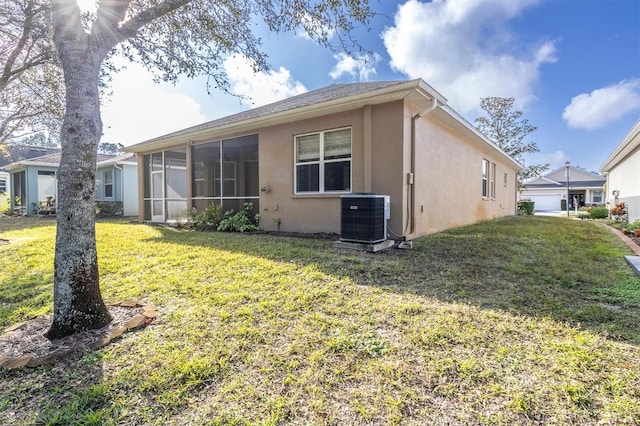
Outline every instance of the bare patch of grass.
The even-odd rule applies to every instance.
[[[301,424],[637,424],[640,420],[640,320],[639,316],[640,283],[621,257],[629,250],[612,233],[594,223],[533,216],[507,218],[433,235],[416,241],[413,249],[374,254],[333,250],[331,241],[258,235],[200,233],[115,222],[98,222],[97,233],[103,295],[108,302],[132,298],[158,306],[161,314],[143,333],[127,333],[118,341],[98,351],[60,365],[0,373],[0,424]],[[4,326],[50,311],[54,227],[9,226],[1,229],[11,243],[0,247],[0,323]]]

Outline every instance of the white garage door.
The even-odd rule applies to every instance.
[[[535,211],[559,211],[561,208],[561,203],[562,195],[532,195],[528,197],[535,203],[534,206]]]

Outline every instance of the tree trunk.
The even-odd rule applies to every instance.
[[[57,228],[55,255],[54,292],[54,316],[53,323],[46,336],[52,340],[85,330],[99,328],[109,323],[112,319],[104,303],[100,292],[95,233],[95,192],[97,148],[102,132],[98,86],[101,58],[88,47],[71,52],[63,60],[66,88],[66,111],[60,137],[62,149],[58,178]]]

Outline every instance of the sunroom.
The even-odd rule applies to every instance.
[[[230,210],[241,211],[245,203],[252,202],[255,214],[259,209],[258,134],[244,136],[201,143],[143,155],[143,183],[144,220],[155,222],[171,222],[185,218],[187,209],[192,208],[201,211],[211,204],[219,205],[224,213]]]

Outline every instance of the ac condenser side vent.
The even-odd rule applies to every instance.
[[[385,241],[387,238],[387,220],[389,217],[389,196],[370,194],[354,194],[341,196],[341,241],[373,244]]]

